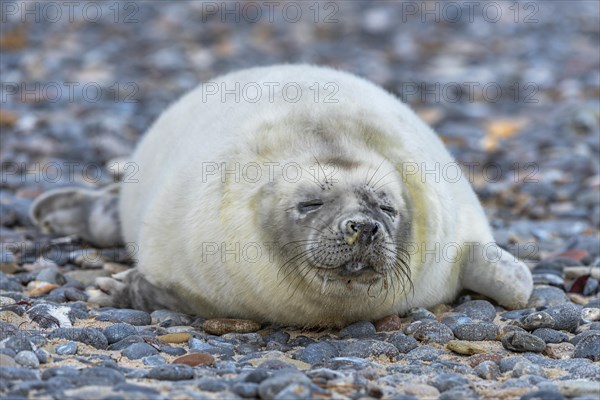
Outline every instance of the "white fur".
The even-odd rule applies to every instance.
[[[330,302],[318,293],[303,291],[292,296],[277,278],[277,267],[273,262],[247,263],[202,256],[202,243],[228,244],[264,243],[264,234],[257,223],[257,209],[253,199],[260,198],[261,184],[244,181],[223,183],[219,174],[202,181],[203,163],[222,162],[232,163],[297,161],[308,167],[324,149],[311,139],[310,121],[326,127],[339,127],[335,140],[336,145],[354,152],[356,158],[368,165],[378,165],[383,158],[388,166],[397,166],[404,161],[430,167],[450,165],[455,162],[434,132],[398,99],[371,83],[353,75],[327,68],[303,65],[280,65],[240,71],[212,81],[229,88],[254,82],[264,89],[259,102],[234,102],[232,94],[225,103],[217,96],[202,96],[203,87],[197,87],[164,112],[143,138],[131,160],[139,167],[137,175],[127,176],[121,187],[120,214],[124,240],[138,245],[138,268],[151,283],[183,293],[187,301],[181,308],[208,316],[233,316],[301,325],[341,324],[360,319],[373,319],[419,306],[428,306],[452,300],[461,288],[460,273],[465,260],[422,260],[422,254],[413,255],[411,266],[414,292],[404,296],[400,290],[385,301],[351,297],[344,301]],[[468,242],[491,243],[493,239],[481,206],[465,177],[454,183],[431,176],[424,182],[412,175],[398,186],[408,191],[414,207],[414,237],[429,245]],[[271,197],[273,214],[281,213],[294,202],[290,185]],[[326,83],[332,83],[340,90],[333,96],[338,103],[314,102],[315,83],[323,91]],[[300,100],[294,103],[282,100],[281,87],[291,81],[303,88]],[[280,83],[273,103],[269,98],[265,82]],[[253,152],[258,147],[261,158]]]

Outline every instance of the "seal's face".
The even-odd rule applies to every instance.
[[[290,236],[283,234],[282,239],[286,239],[282,246],[284,263],[280,271],[286,276],[309,285],[320,293],[346,296],[362,295],[366,289],[371,296],[387,290],[388,285],[395,286],[410,280],[407,257],[399,243],[402,224],[407,222],[403,214],[404,205],[400,196],[401,189],[392,169],[387,179],[375,176],[371,167],[356,167],[350,170],[339,169],[337,175],[314,186],[308,183],[299,184],[293,198],[299,201],[287,208],[288,222],[295,227],[287,231],[296,234]]]

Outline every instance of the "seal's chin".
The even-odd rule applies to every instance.
[[[377,271],[374,267],[368,264],[360,262],[348,262],[336,268],[319,268],[319,272],[317,275],[320,279],[320,293],[325,294],[331,286],[340,286],[348,290],[363,288],[367,288],[380,281],[383,277],[382,273]]]

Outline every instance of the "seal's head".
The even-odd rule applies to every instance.
[[[318,294],[345,297],[367,296],[376,297],[392,288],[394,292],[403,290],[406,283],[410,284],[410,270],[408,264],[408,253],[403,245],[410,227],[399,179],[393,166],[385,160],[378,160],[374,163],[362,163],[355,160],[345,162],[339,159],[332,162],[319,163],[310,173],[311,177],[296,183],[292,195],[284,199],[285,223],[277,234],[281,252],[280,279],[292,286],[304,288]]]

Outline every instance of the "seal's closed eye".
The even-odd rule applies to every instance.
[[[388,205],[381,205],[380,208],[383,211],[391,215],[392,216],[396,216],[397,214],[397,210],[392,207]]]
[[[301,213],[305,213],[317,210],[318,209],[323,205],[323,201],[319,199],[314,199],[309,201],[301,202],[298,205],[298,209]]]

